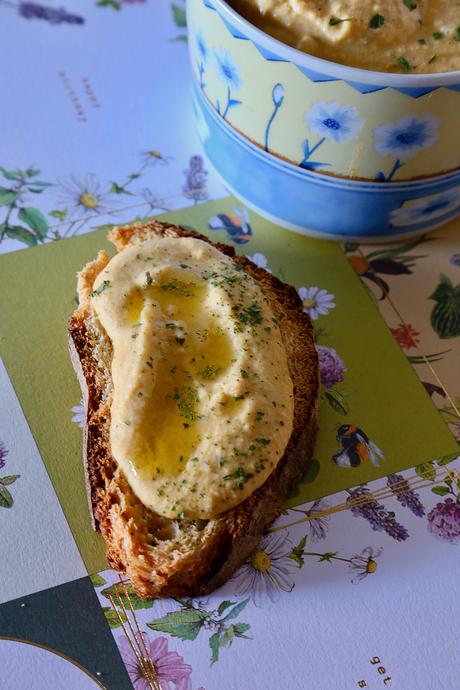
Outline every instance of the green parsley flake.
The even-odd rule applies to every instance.
[[[235,487],[241,490],[244,488],[244,484],[246,480],[252,478],[254,475],[245,471],[241,466],[233,473],[225,476],[222,478],[226,481],[231,480],[235,480]]]
[[[397,62],[404,72],[408,72],[412,69],[409,63],[406,58],[405,58],[401,56],[397,58]]]
[[[460,42],[460,26],[459,26],[455,29],[454,34],[454,39],[459,42]]]
[[[212,381],[215,380],[220,373],[221,372],[221,368],[214,366],[216,365],[209,364],[202,370],[198,372],[198,376],[203,379]]]
[[[438,31],[432,34],[434,40],[438,41],[442,39],[444,36],[444,34],[442,32]]]
[[[108,280],[104,280],[99,286],[99,287],[94,290],[90,293],[90,297],[95,297],[93,296],[99,295],[105,290],[110,287],[111,287],[111,282]]]
[[[403,0],[403,4],[411,11],[414,11],[417,7],[417,3],[412,0]]]
[[[265,438],[257,438],[255,439],[258,444],[263,446],[267,446],[270,444],[270,440]]]
[[[384,16],[379,14],[375,14],[371,19],[369,22],[369,28],[375,29],[379,29],[380,28],[384,25],[385,21],[385,20]]]
[[[332,16],[329,21],[329,25],[334,26],[338,25],[344,22],[351,21],[354,19],[352,18],[340,18],[333,16]]]
[[[146,275],[146,286],[148,286],[152,285],[153,281],[153,280],[149,271],[147,271],[145,275]]]

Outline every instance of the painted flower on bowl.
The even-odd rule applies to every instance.
[[[208,56],[209,50],[206,42],[202,33],[198,32],[195,37],[196,46],[202,62],[206,63]]]
[[[437,503],[428,515],[428,531],[435,536],[442,540],[455,544],[460,541],[460,502],[450,497],[441,502]]]
[[[325,386],[326,389],[330,389],[335,385],[343,381],[343,377],[346,370],[344,363],[334,348],[318,345],[316,347],[319,359],[319,363],[321,383]]]
[[[392,211],[390,215],[390,223],[395,227],[411,225],[432,221],[437,218],[441,219],[447,215],[456,212],[460,212],[460,187],[455,188],[435,195],[423,197],[415,201],[407,201],[399,208]]]
[[[371,574],[374,574],[377,570],[378,565],[377,560],[383,552],[382,547],[375,551],[372,547],[367,547],[362,550],[361,554],[356,554],[351,557],[349,565],[350,569],[355,573],[351,583],[357,584]]]
[[[237,572],[230,580],[235,583],[235,595],[240,596],[250,594],[256,606],[260,606],[266,596],[274,603],[279,599],[281,592],[289,592],[293,590],[294,584],[291,574],[296,567],[293,561],[288,557],[293,545],[287,536],[288,532],[285,530],[274,534],[269,534],[262,538],[258,548],[252,556]]]
[[[224,49],[219,49],[214,52],[217,72],[221,81],[230,89],[239,90],[243,83],[240,71],[238,66],[229,52]]]
[[[301,287],[298,289],[298,293],[303,303],[303,308],[306,313],[308,313],[312,320],[317,320],[320,315],[327,315],[330,310],[336,307],[334,300],[335,296],[327,291],[316,286],[309,287]]]
[[[380,155],[392,155],[399,159],[405,160],[413,156],[422,150],[428,148],[434,144],[438,138],[439,134],[439,120],[436,116],[430,115],[426,115],[418,118],[411,115],[407,115],[402,117],[394,123],[385,123],[374,129],[374,149]]]
[[[144,659],[142,664],[135,654],[130,642],[126,636],[118,638],[118,646],[123,660],[135,690],[147,690],[151,687],[150,683],[153,673],[157,677],[162,688],[173,688],[177,689],[190,687],[188,681],[192,672],[192,667],[184,662],[183,658],[176,652],[168,650],[168,640],[164,637],[159,637],[150,642],[147,633],[142,633],[149,655],[150,659]],[[137,638],[141,638],[138,633]]]
[[[310,130],[317,134],[321,137],[339,143],[354,139],[358,134],[363,126],[364,122],[359,116],[357,109],[352,106],[343,106],[335,101],[327,102],[317,101],[313,106],[305,115],[305,120]]]

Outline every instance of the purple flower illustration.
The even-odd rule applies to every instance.
[[[437,503],[428,515],[428,531],[435,536],[442,540],[455,544],[460,541],[460,503],[450,497],[441,502]]]
[[[54,25],[63,23],[72,24],[83,24],[85,20],[81,16],[67,12],[64,8],[58,8],[47,6],[34,2],[20,2],[18,6],[19,15],[27,19],[42,19]]]
[[[177,652],[168,650],[168,640],[164,637],[159,637],[150,642],[147,633],[142,633],[146,644],[154,670],[162,689],[167,690],[172,689],[171,682],[175,690],[191,690],[191,682],[190,677],[193,668],[188,664],[184,663],[183,658]],[[127,637],[123,636],[117,639],[120,652],[135,690],[148,690],[152,671],[148,660],[142,660],[146,663],[141,663],[136,656]]]
[[[183,186],[182,190],[185,197],[193,200],[195,204],[208,198],[207,185],[207,176],[208,174],[204,167],[204,162],[202,156],[198,155],[195,155],[190,158],[189,168],[184,171],[184,173],[186,180]]]
[[[266,595],[273,603],[279,600],[281,591],[288,592],[292,591],[294,584],[291,574],[296,567],[293,561],[288,557],[293,545],[287,537],[288,532],[284,530],[275,534],[269,534],[263,537],[255,553],[237,572],[231,579],[236,585],[234,593],[238,596],[250,594],[256,606],[260,606]]]
[[[4,442],[0,441],[0,469],[1,469],[5,466],[6,462],[6,457],[8,453],[8,450],[5,445]]]
[[[425,514],[425,510],[423,505],[420,500],[419,494],[410,489],[410,486],[403,476],[399,474],[393,474],[388,476],[387,480],[387,484],[402,506],[409,508],[416,516],[423,517]]]
[[[317,345],[316,347],[319,359],[320,374],[322,383],[328,390],[336,384],[342,381],[346,368],[342,360],[334,348]]]
[[[73,406],[72,409],[73,415],[71,421],[77,424],[81,428],[83,428],[85,423],[86,418],[86,414],[83,402],[81,399],[79,405]]]
[[[388,510],[375,499],[365,484],[364,484],[353,491],[349,492],[347,503],[353,515],[357,517],[362,517],[368,521],[374,531],[385,531],[389,536],[398,541],[404,541],[410,536],[405,527],[396,521],[394,512]]]

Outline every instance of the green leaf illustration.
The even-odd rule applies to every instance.
[[[306,534],[304,537],[302,537],[297,546],[294,547],[288,555],[288,557],[295,561],[300,569],[304,564],[304,560],[303,556],[307,538]]]
[[[21,179],[20,172],[18,169],[12,170],[8,170],[1,166],[0,165],[0,170],[4,177],[9,180],[17,180]]]
[[[228,600],[223,600],[225,601],[222,601],[217,610],[219,616],[228,608],[236,603]]]
[[[205,621],[209,614],[205,611],[193,610],[182,610],[169,613],[161,618],[152,621],[146,625],[153,630],[167,633],[174,637],[177,637],[183,640],[194,640],[198,635]]]
[[[130,609],[129,599],[131,601],[131,605],[134,610],[145,609],[149,609],[153,607],[153,599],[142,599],[134,590],[130,584],[125,587],[116,584],[101,591],[101,594],[108,599],[112,596],[114,603],[118,605],[120,598],[127,611]],[[125,593],[125,588],[130,597]]]
[[[37,209],[32,207],[22,208],[18,212],[19,219],[26,223],[37,235],[41,240],[46,236],[48,229],[48,223],[44,215]]]
[[[209,646],[212,652],[211,657],[211,665],[218,661],[219,655],[219,651],[220,633],[216,631],[209,639]]]
[[[187,26],[186,19],[186,14],[185,9],[178,5],[174,3],[171,6],[174,22],[176,26],[180,28],[184,28]]]
[[[436,302],[431,314],[431,324],[434,330],[441,339],[449,339],[460,335],[460,284],[454,287],[450,279],[446,275],[441,275],[439,284],[433,293],[430,298]]]
[[[231,644],[235,635],[234,629],[234,625],[230,625],[220,638],[219,645],[222,648]]]
[[[14,483],[19,477],[20,479],[20,475],[9,475],[11,476],[7,476],[0,478],[0,484],[5,486]]]
[[[126,615],[121,611],[118,612],[119,615],[114,611],[111,607],[103,607],[103,611],[109,626],[112,629],[119,627],[121,624],[119,617],[120,616],[123,621],[124,622],[128,621]]]
[[[249,601],[249,598],[248,598],[244,600],[235,605],[230,611],[221,621],[225,621],[233,619],[237,617],[240,613],[247,605]]]
[[[448,494],[450,492],[448,487],[444,486],[436,486],[431,489],[433,493],[437,495],[444,496]]]
[[[29,177],[35,177],[40,174],[40,170],[35,168],[32,166],[30,166],[26,171],[26,176]]]
[[[324,555],[323,553],[319,559],[319,562],[325,562],[323,561],[331,562],[333,558],[335,558],[336,557],[338,552],[325,552]]]
[[[338,413],[343,415],[347,415],[349,411],[348,405],[347,404],[342,393],[336,389],[330,389],[325,391],[325,396],[332,408]]]
[[[5,191],[0,192],[0,206],[7,206],[13,203],[19,199],[20,195],[19,193],[11,190],[7,190],[5,187],[1,189]]]
[[[121,3],[115,0],[99,0],[96,4],[97,7],[109,7],[115,10],[119,11],[121,8]]]
[[[443,466],[448,464],[459,458],[459,453],[457,452],[458,453],[453,453],[443,457],[443,458],[439,459],[436,461],[438,466]]]
[[[188,41],[187,35],[185,34],[181,35],[179,35],[175,37],[170,39],[170,42],[180,42],[187,43]]]
[[[235,632],[235,636],[244,638],[245,639],[251,639],[250,637],[244,634],[244,633],[250,629],[250,624],[244,623],[235,623],[237,624],[233,624],[234,632]]]
[[[37,239],[36,235],[26,228],[22,226],[13,225],[15,226],[8,225],[4,231],[6,236],[11,239],[15,239],[25,243],[30,246],[34,246],[37,245]]]
[[[110,192],[118,194],[133,195],[133,193],[126,189],[122,186],[117,184],[117,183],[112,181],[111,184]]]
[[[68,208],[66,208],[61,210],[57,209],[54,209],[48,213],[50,216],[57,219],[63,223],[66,219],[68,211]]]
[[[418,465],[416,468],[415,466],[415,471],[417,475],[427,480],[431,481],[435,481],[436,477],[436,468],[432,462],[429,462]]]
[[[13,505],[13,499],[10,493],[6,487],[2,485],[0,485],[0,507],[7,508],[11,508]]]
[[[94,587],[96,588],[106,584],[106,581],[100,574],[96,573],[97,574],[90,575],[90,579]]]

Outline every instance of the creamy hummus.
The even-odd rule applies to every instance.
[[[409,72],[425,73],[458,70],[460,66],[460,4],[452,0],[379,0],[372,2],[360,0],[231,0],[235,9],[257,26],[281,41],[313,55],[342,64],[384,72]]]
[[[293,426],[293,387],[279,329],[267,299],[254,280],[214,247],[202,241],[190,238],[163,238],[128,247],[115,256],[95,281],[91,302],[94,313],[110,338],[113,348],[112,375],[113,383],[110,440],[113,455],[139,499],[148,507],[166,517],[209,518],[235,506],[260,486],[275,468],[287,445]]]

